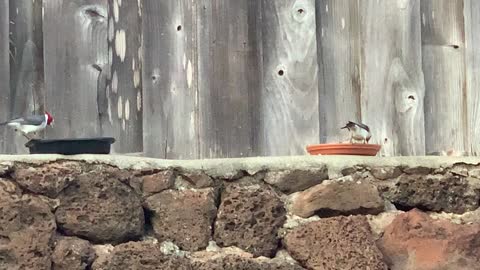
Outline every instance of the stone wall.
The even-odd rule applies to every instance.
[[[306,157],[237,159],[196,161],[171,161],[115,156],[85,156],[72,157],[32,156],[0,156],[0,269],[201,269],[372,269],[456,269],[480,269],[480,159],[464,158],[412,158]]]

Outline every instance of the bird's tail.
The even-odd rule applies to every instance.
[[[6,125],[10,122],[8,121],[4,122],[2,122],[1,121],[0,126],[2,126]]]

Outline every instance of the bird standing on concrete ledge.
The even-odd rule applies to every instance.
[[[11,128],[16,132],[21,132],[23,136],[30,140],[29,134],[38,132],[44,130],[48,126],[53,124],[54,120],[50,113],[46,112],[42,115],[34,115],[23,117],[17,118],[6,122],[0,123],[0,126],[6,125]]]
[[[346,128],[349,130],[350,134],[350,143],[353,143],[353,140],[363,141],[363,143],[368,143],[371,137],[370,128],[366,125],[361,123],[357,123],[350,121],[345,125],[345,126],[340,129],[344,129]]]

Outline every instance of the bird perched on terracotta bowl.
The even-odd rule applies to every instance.
[[[51,114],[47,112],[43,113],[45,114],[39,115],[33,115],[17,118],[1,123],[0,122],[0,126],[6,125],[11,128],[16,132],[19,132],[28,139],[31,140],[31,138],[27,135],[34,133],[44,130],[48,126],[53,124],[54,120]]]
[[[350,121],[345,125],[345,126],[340,129],[344,129],[346,128],[349,130],[350,134],[350,143],[353,143],[353,140],[363,141],[363,143],[368,143],[371,137],[370,128],[366,125],[361,123],[357,123]]]

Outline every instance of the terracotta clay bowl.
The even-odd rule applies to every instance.
[[[307,145],[306,150],[312,155],[351,155],[372,156],[376,156],[380,149],[381,149],[381,145],[375,144],[356,144],[344,143],[342,144],[323,144]]]

